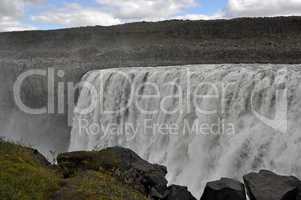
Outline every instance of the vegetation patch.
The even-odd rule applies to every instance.
[[[59,189],[59,184],[60,176],[56,169],[46,165],[43,160],[38,159],[40,156],[37,151],[6,142],[0,140],[0,199],[17,200],[40,200],[49,199],[53,192]]]
[[[111,172],[99,169],[99,170],[89,170],[77,171],[72,177],[66,178],[63,177],[64,170],[56,166],[51,165],[38,151],[25,147],[0,140],[0,199],[7,200],[60,200],[64,199],[81,200],[147,200],[147,197],[129,185],[122,182],[111,174]],[[96,152],[91,152],[92,155]]]

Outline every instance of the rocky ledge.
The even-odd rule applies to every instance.
[[[63,153],[57,157],[57,165],[51,165],[38,151],[25,147],[0,140],[0,199],[25,200],[29,199],[44,200],[65,200],[69,199],[76,200],[196,200],[186,187],[174,185],[168,187],[165,177],[167,173],[166,167],[155,164],[151,164],[142,159],[135,153],[131,150],[119,147],[108,148],[100,151]]]
[[[63,200],[67,199],[78,200],[192,200],[196,200],[186,187],[175,185],[167,186],[167,181],[165,177],[167,173],[166,167],[159,165],[149,163],[141,158],[134,152],[128,149],[117,147],[108,148],[100,151],[83,152],[73,152],[61,154],[57,158],[57,165],[51,165],[37,150],[6,142],[0,140],[0,199],[12,199]],[[250,200],[301,200],[301,181],[295,177],[291,176],[281,176],[267,170],[263,170],[257,173],[253,172],[244,176],[243,179],[244,183],[229,178],[225,178],[207,183],[203,194],[200,200],[246,200],[248,195]]]
[[[114,147],[112,148],[108,148],[100,151],[88,152],[76,152],[66,153],[59,155],[57,160],[60,168],[63,172],[64,177],[68,179],[69,178],[88,171],[100,171],[108,173],[124,184],[128,185],[149,199],[160,200],[193,200],[195,199],[187,189],[188,188],[174,185],[167,188],[167,181],[165,177],[167,173],[166,167],[155,164],[151,164],[141,158],[131,150],[119,147]],[[132,199],[124,199],[128,200]]]

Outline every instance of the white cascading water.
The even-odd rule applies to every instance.
[[[266,65],[252,64],[248,65],[232,64],[225,65],[201,65],[179,66],[147,68],[129,68],[92,71],[84,76],[82,82],[84,86],[81,92],[74,116],[74,123],[71,135],[70,151],[99,149],[117,145],[130,148],[149,161],[167,166],[168,170],[167,178],[170,184],[186,185],[199,198],[207,181],[218,179],[225,176],[240,179],[245,174],[257,169],[268,169],[280,173],[301,176],[301,65]]]

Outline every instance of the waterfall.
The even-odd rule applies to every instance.
[[[218,179],[223,176],[241,179],[242,175],[254,170],[263,169],[273,170],[279,173],[292,174],[301,177],[301,109],[301,65],[292,65],[229,64],[225,65],[199,65],[141,68],[108,69],[88,72],[82,79],[80,96],[74,112],[74,119],[69,150],[94,150],[117,145],[130,148],[148,161],[165,165],[168,169],[167,178],[170,184],[176,184],[187,185],[196,196],[200,196],[207,181]]]

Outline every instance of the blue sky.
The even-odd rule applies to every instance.
[[[196,2],[198,2],[199,6],[192,8],[187,10],[187,13],[202,14],[208,15],[212,15],[217,12],[224,9],[226,6],[228,1],[226,0],[204,0],[200,1],[200,0]]]
[[[0,31],[28,30],[29,29],[53,29],[73,27],[101,25],[105,26],[138,21],[155,21],[173,19],[187,19],[194,20],[205,19],[203,20],[222,18],[246,17],[275,16],[301,15],[301,0],[208,0],[0,0]]]

